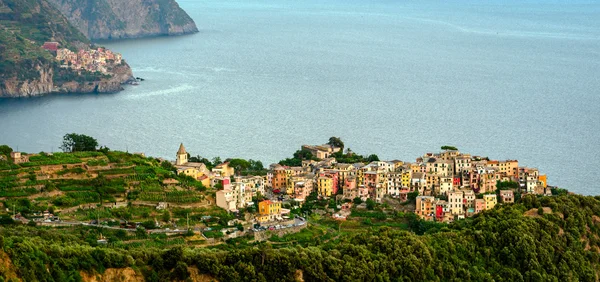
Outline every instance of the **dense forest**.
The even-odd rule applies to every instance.
[[[144,275],[147,281],[185,280],[190,276],[189,266],[220,281],[293,281],[300,277],[306,281],[544,281],[596,281],[600,267],[600,197],[589,197],[563,194],[552,197],[525,196],[517,204],[500,206],[469,219],[456,222],[448,225],[412,220],[410,224],[411,231],[398,231],[386,228],[362,233],[341,236],[328,242],[314,245],[278,248],[274,245],[262,243],[241,247],[227,245],[210,248],[118,248],[95,244],[95,229],[80,229],[76,232],[64,232],[60,229],[51,229],[14,225],[10,219],[3,218],[0,230],[0,246],[11,259],[17,275],[26,281],[78,281],[82,272],[103,272],[109,268],[131,267]]]

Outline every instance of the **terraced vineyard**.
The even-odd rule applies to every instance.
[[[182,204],[199,202],[205,198],[201,193],[197,192],[189,191],[173,191],[171,192],[143,192],[139,194],[139,200],[153,202],[166,202]]]
[[[4,201],[4,206],[15,205],[17,212],[43,211],[53,206],[63,208],[69,208],[91,203],[110,203],[125,198],[150,202],[166,202],[180,204],[186,204],[199,202],[205,198],[198,188],[202,185],[192,178],[179,176],[162,165],[159,160],[129,153],[107,151],[109,152],[87,152],[46,154],[44,153],[29,155],[29,162],[15,164],[10,161],[0,160],[0,201]],[[178,179],[180,188],[191,189],[186,191],[178,191],[171,187],[167,188],[162,182],[166,178]],[[23,205],[20,200],[33,196],[33,200]]]

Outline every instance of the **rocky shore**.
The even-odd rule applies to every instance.
[[[107,79],[102,79],[95,81],[85,81],[81,82],[75,81],[68,81],[55,83],[54,78],[54,70],[49,66],[38,66],[36,68],[40,75],[37,79],[21,81],[16,78],[5,80],[0,86],[0,97],[7,98],[16,98],[42,96],[47,94],[56,93],[113,93],[123,90],[123,84],[135,82],[131,69],[126,63],[122,65],[114,67],[111,77]]]

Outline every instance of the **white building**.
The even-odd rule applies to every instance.
[[[454,215],[464,214],[464,201],[463,203],[464,196],[462,191],[454,191],[448,193],[448,203],[450,212]]]

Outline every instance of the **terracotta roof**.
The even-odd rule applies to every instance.
[[[187,154],[187,153],[182,143],[181,143],[178,151],[177,154]]]

